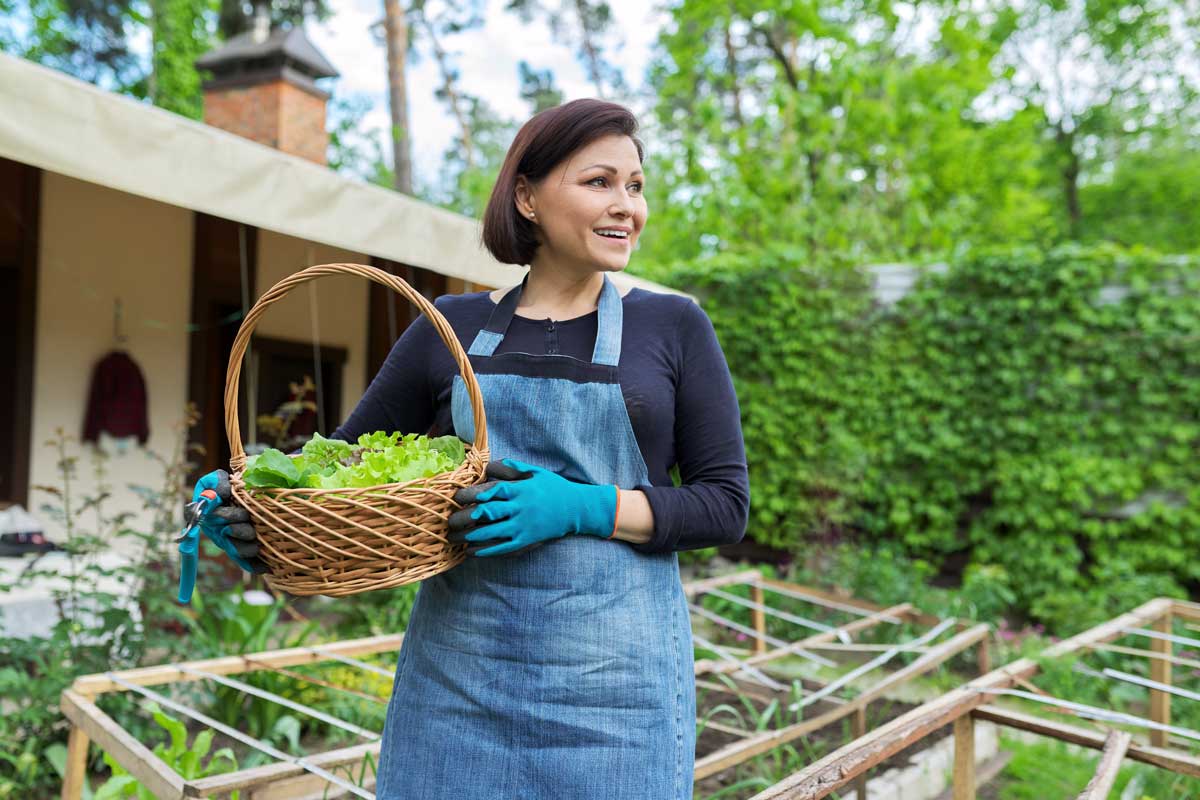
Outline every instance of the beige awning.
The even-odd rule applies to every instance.
[[[332,170],[225,131],[100,88],[25,60],[0,53],[0,156],[121,191],[304,239],[396,261],[492,288],[518,283],[525,268],[499,264],[480,246],[480,222],[395,192],[340,175]],[[613,280],[658,291],[679,292],[623,273]]]

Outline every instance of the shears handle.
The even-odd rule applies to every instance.
[[[192,505],[191,518],[185,522],[185,527],[179,539],[180,567],[179,593],[177,599],[181,604],[189,604],[193,593],[198,569],[198,557],[200,542],[200,519],[215,502],[219,503],[218,495],[212,489],[206,489],[201,494],[199,499]]]

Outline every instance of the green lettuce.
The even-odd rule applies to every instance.
[[[300,454],[292,458],[273,448],[249,459],[243,477],[248,487],[259,488],[299,487],[312,488],[361,488],[415,480],[454,470],[465,461],[465,444],[456,436],[428,437],[417,434],[375,432],[361,435],[355,445],[315,434],[304,446]]]

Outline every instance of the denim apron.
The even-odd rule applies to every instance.
[[[691,629],[676,553],[642,555],[621,541],[569,534],[513,556],[474,557],[421,583],[403,642],[386,720],[376,787],[379,800],[687,800],[692,797],[695,732],[695,699]],[[495,353],[513,318],[524,282],[506,294],[467,351],[483,394],[492,460],[515,458],[556,472],[574,481],[631,488],[650,482],[618,383],[623,311],[620,294],[606,276],[598,305],[598,332],[591,363],[559,354]],[[461,377],[454,377],[452,412],[456,434],[468,442],[475,436],[471,408]]]

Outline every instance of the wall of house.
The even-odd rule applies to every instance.
[[[89,453],[98,448],[80,444],[93,367],[114,345],[114,300],[121,299],[126,350],[141,368],[147,391],[149,438],[145,449],[135,445],[123,453],[112,452],[106,465],[112,494],[107,511],[140,511],[143,501],[127,485],[138,484],[159,490],[163,483],[162,469],[146,451],[168,456],[178,444],[186,400],[187,372],[187,323],[189,318],[193,212],[46,171],[42,182],[31,451],[30,485],[60,486],[57,451],[45,445],[60,426],[73,438],[66,454],[80,457],[72,489],[75,505],[97,490]],[[62,538],[63,526],[40,508],[53,497],[43,490],[31,487],[29,508],[44,524],[50,537]],[[140,513],[130,525],[149,522]]]
[[[187,388],[188,321],[190,316],[193,225],[192,211],[45,171],[42,184],[30,477],[31,486],[60,486],[57,451],[46,444],[61,426],[71,438],[66,455],[79,457],[72,487],[76,505],[97,489],[90,453],[102,452],[107,456],[108,512],[134,512],[130,526],[149,531],[150,514],[141,510],[143,498],[128,485],[163,489],[163,469],[151,454],[169,460],[180,446]],[[310,344],[313,336],[313,297],[321,343],[347,349],[341,396],[341,419],[326,422],[330,427],[341,423],[361,398],[368,380],[365,374],[369,282],[353,275],[323,278],[295,290],[270,308],[255,330],[262,335]],[[150,437],[144,449],[135,443],[123,449],[106,435],[98,447],[80,443],[94,365],[114,347],[114,300],[121,301],[125,348],[140,367],[146,384]],[[367,256],[260,229],[259,234],[257,288],[260,295],[284,277],[310,264],[343,262],[368,264]],[[40,508],[55,498],[45,490],[33,488],[28,509],[43,522],[49,537],[60,540],[66,535],[62,524]],[[483,288],[455,281],[447,288],[453,293]]]
[[[325,421],[330,431],[345,419],[358,402],[366,388],[365,378],[368,325],[367,317],[369,286],[367,279],[350,275],[324,277],[297,287],[267,310],[254,331],[265,336],[311,344],[314,336],[314,308],[316,326],[321,344],[346,348],[347,357],[342,376],[341,419]],[[266,230],[259,230],[257,290],[260,296],[285,277],[313,264],[340,263],[370,264],[369,256],[303,240]]]

